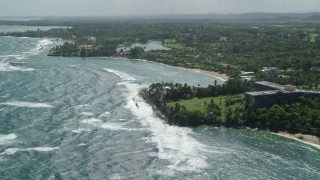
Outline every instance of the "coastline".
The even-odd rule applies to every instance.
[[[191,70],[205,74],[210,75],[222,80],[223,82],[224,80],[224,82],[229,80],[230,78],[228,75],[219,73],[214,71],[202,70],[203,69],[193,68],[185,68],[183,69],[187,69]]]
[[[299,133],[295,134],[291,134],[286,132],[280,132],[276,133],[272,133],[272,134],[283,137],[289,139],[290,139],[301,142],[302,143],[310,145],[318,149],[320,149],[320,138],[316,136],[304,134]]]
[[[188,70],[191,70],[200,73],[212,76],[218,79],[219,79],[224,82],[228,81],[231,78],[228,75],[213,71],[205,70],[197,68],[189,68],[181,66],[174,66],[167,64],[159,62],[143,59],[133,59],[125,57],[117,57],[112,56],[108,57],[101,57],[104,58],[109,58],[118,59],[129,60],[146,61],[154,63],[160,64],[177,68]]]

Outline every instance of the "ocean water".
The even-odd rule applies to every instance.
[[[320,179],[320,150],[311,146],[263,132],[203,126],[194,129],[169,126],[154,115],[152,108],[138,96],[138,90],[154,82],[169,81],[204,86],[215,81],[214,77],[195,72],[146,61],[108,58],[66,58],[45,56],[53,45],[49,39],[16,38],[12,37],[0,37],[0,179]],[[8,61],[22,61],[27,63],[22,67],[9,66]],[[38,50],[42,45],[44,50]]]

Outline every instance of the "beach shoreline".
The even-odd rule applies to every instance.
[[[116,59],[129,60],[146,61],[159,64],[163,64],[164,65],[173,67],[182,69],[195,71],[199,73],[201,73],[212,76],[225,82],[226,81],[227,81],[231,78],[228,75],[213,71],[205,70],[197,68],[189,68],[181,66],[175,66],[159,62],[149,60],[145,59],[134,59],[123,57],[117,57],[111,56],[109,57],[101,57],[104,58],[111,58]]]
[[[217,78],[225,82],[226,81],[227,81],[231,78],[228,75],[219,73],[219,72],[212,71],[200,69],[198,68],[191,68],[181,67],[177,67],[180,68],[190,70],[191,70],[201,73],[209,75]]]
[[[291,134],[286,132],[279,132],[275,133],[271,133],[285,138],[286,138],[301,142],[302,143],[310,145],[318,149],[320,149],[320,138],[316,136],[304,134],[299,133],[295,134]]]

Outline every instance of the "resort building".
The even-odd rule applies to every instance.
[[[291,85],[285,85],[285,86],[265,81],[258,81],[260,82],[255,82],[255,87],[257,91],[253,92],[247,92],[245,93],[246,101],[246,106],[250,106],[254,108],[254,109],[261,108],[269,108],[273,106],[274,104],[279,103],[292,103],[298,100],[298,98],[306,94],[308,94],[315,98],[320,98],[320,91],[310,91],[297,89],[295,86]]]

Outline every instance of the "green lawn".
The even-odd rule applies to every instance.
[[[243,106],[243,104],[239,103],[234,104],[228,107],[226,105],[226,100],[227,96],[220,96],[218,97],[212,97],[204,98],[198,99],[200,98],[195,98],[187,100],[182,100],[173,102],[169,102],[167,105],[173,107],[174,107],[176,103],[178,103],[182,106],[186,106],[186,110],[193,111],[194,111],[198,110],[202,112],[206,112],[206,108],[205,103],[206,101],[206,104],[209,104],[213,98],[214,103],[218,105],[221,109],[222,115],[222,119],[225,119],[225,116],[227,108],[235,109],[235,108]],[[239,95],[230,96],[230,97],[241,96],[242,99],[244,99],[244,95],[243,94],[239,94]]]
[[[314,43],[315,41],[316,43],[316,39],[318,35],[319,34],[311,33],[309,37],[310,37],[310,42]]]
[[[308,36],[304,39],[307,41],[308,41],[312,43],[316,42],[316,37],[317,39],[318,35],[319,34],[315,33],[316,29],[308,28],[310,29],[305,29],[305,34]]]
[[[176,40],[174,39],[165,39],[163,45],[163,46],[174,49],[193,49],[189,47],[187,47],[183,44],[176,42]]]

